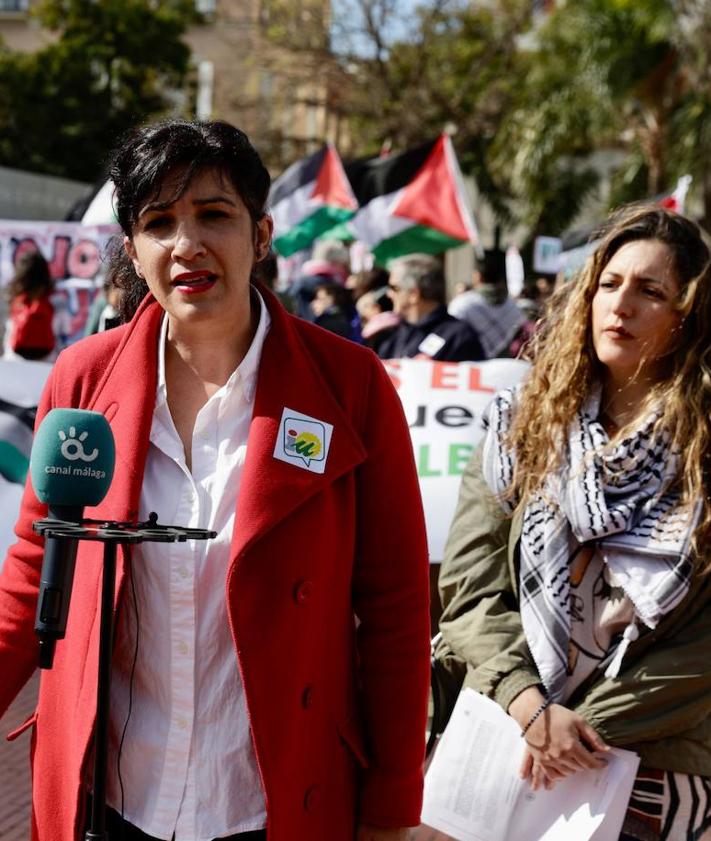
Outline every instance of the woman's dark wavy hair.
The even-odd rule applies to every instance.
[[[39,251],[31,251],[23,254],[19,257],[15,266],[13,277],[7,288],[7,293],[8,300],[12,300],[23,293],[32,301],[49,295],[53,288],[53,283],[47,261]]]
[[[146,203],[159,194],[168,177],[175,178],[174,201],[181,197],[197,174],[209,170],[216,170],[228,178],[256,223],[265,216],[270,184],[270,176],[259,155],[243,131],[225,122],[192,122],[185,120],[168,120],[144,126],[129,133],[111,156],[109,174],[115,188],[114,201],[115,213],[125,235],[131,237],[141,209]],[[121,318],[129,321],[148,289],[146,282],[136,274],[127,258],[114,248],[109,253],[108,272],[122,292]]]

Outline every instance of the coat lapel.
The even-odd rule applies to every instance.
[[[366,459],[366,451],[345,410],[337,401],[318,368],[316,361],[280,304],[267,292],[260,290],[268,304],[272,323],[264,345],[259,369],[253,416],[249,434],[246,459],[238,500],[231,556],[235,558],[257,540],[311,497]],[[275,458],[274,452],[285,407],[334,427],[323,475]]]
[[[281,305],[272,294],[259,287],[270,311],[272,323],[262,351],[245,464],[237,506],[232,552],[233,559],[312,496],[365,460],[365,448],[345,409],[338,403],[312,355]],[[150,296],[144,302],[113,356],[87,408],[104,413],[114,430],[116,449],[116,469],[110,492],[102,506],[102,516],[132,519],[136,517],[147,453],[154,407],[157,378],[157,344],[163,310]],[[324,473],[320,474],[273,458],[284,407],[334,426]]]
[[[149,296],[141,306],[129,329],[121,340],[87,408],[105,414],[114,432],[116,452],[115,474],[109,494],[102,505],[104,516],[120,519],[135,519],[138,515],[138,505],[148,449],[155,399],[157,376],[157,345],[163,309]]]

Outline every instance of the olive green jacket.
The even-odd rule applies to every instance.
[[[651,631],[647,629],[627,648],[618,677],[608,680],[600,670],[577,689],[566,705],[581,714],[609,744],[638,752],[645,767],[711,776],[711,576],[695,576],[687,597]],[[460,669],[466,685],[496,700],[506,710],[515,696],[529,686],[541,684],[522,629],[518,593],[518,551],[522,514],[520,507],[508,520],[483,479],[480,449],[475,452],[463,476],[458,505],[448,539],[438,585],[445,610],[439,623],[443,638],[435,654],[450,672]]]

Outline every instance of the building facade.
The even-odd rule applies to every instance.
[[[346,121],[339,110],[339,93],[346,81],[330,50],[331,0],[195,0],[196,9],[202,16],[201,22],[190,26],[184,38],[193,55],[193,77],[188,92],[175,92],[176,111],[206,119],[224,119],[241,127],[249,134],[272,172],[277,174],[293,161],[316,150],[325,141],[332,141],[347,155],[350,145]],[[52,34],[40,27],[30,13],[36,0],[0,0],[0,38],[11,50],[34,51],[51,42]]]
[[[342,89],[344,79],[330,50],[330,0],[198,0],[198,7],[204,14],[205,22],[190,29],[186,37],[193,53],[197,77],[196,110],[200,117],[209,116],[234,122],[249,134],[275,173],[297,159],[316,150],[325,140],[332,141],[344,152],[349,146],[346,122],[338,108],[338,91]]]

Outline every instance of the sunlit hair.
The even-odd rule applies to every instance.
[[[593,384],[601,379],[602,367],[594,351],[592,335],[592,303],[602,272],[614,254],[626,243],[642,240],[657,240],[666,244],[672,252],[680,293],[675,303],[682,322],[672,341],[670,351],[661,362],[659,378],[650,388],[635,420],[646,415],[655,405],[662,413],[654,431],[666,430],[672,437],[671,447],[682,455],[678,481],[685,503],[703,499],[703,510],[694,541],[699,546],[711,535],[711,510],[709,473],[711,454],[711,321],[710,254],[698,227],[685,217],[652,204],[626,206],[614,214],[594,237],[599,244],[577,277],[558,289],[550,301],[544,325],[528,350],[533,366],[521,391],[508,443],[516,453],[512,494],[524,500],[542,487],[544,477],[560,465],[566,432]],[[621,434],[634,425],[633,420]]]

